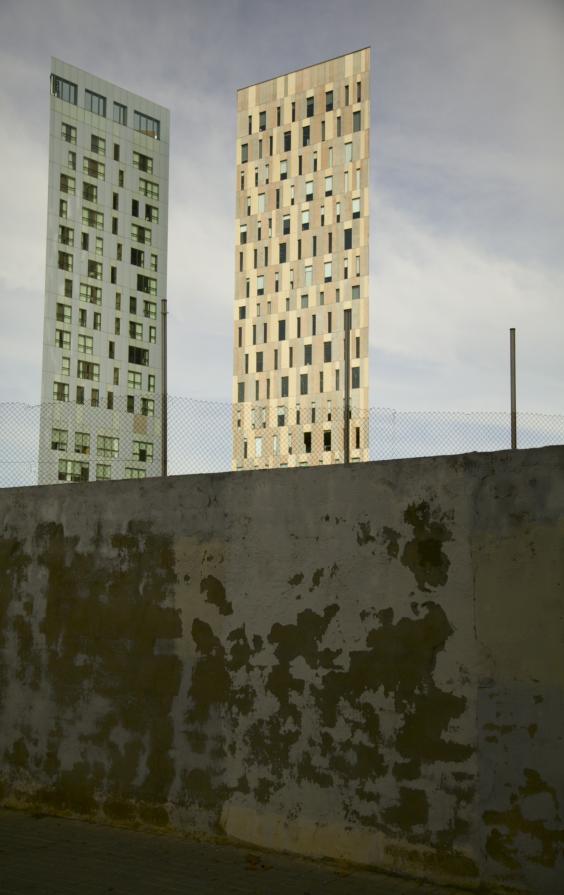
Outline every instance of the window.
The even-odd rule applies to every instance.
[[[142,389],[142,373],[130,370],[128,372],[128,389]]]
[[[152,462],[153,458],[153,445],[151,442],[137,441],[133,441],[133,459],[139,462]]]
[[[137,111],[134,111],[134,129],[146,135],[155,139],[160,139],[160,123],[158,120]]]
[[[114,142],[113,149],[113,157],[115,161],[119,161],[120,159],[120,148],[119,144],[115,143]]]
[[[286,320],[278,320],[278,341],[282,341],[286,339]]]
[[[310,126],[308,125],[302,128],[302,146],[306,147],[310,145]]]
[[[143,340],[143,324],[131,321],[129,323],[129,337],[134,340]]]
[[[264,275],[258,275],[257,278],[257,295],[261,296],[264,295]]]
[[[133,150],[133,166],[146,173],[153,174],[153,158]]]
[[[154,416],[154,410],[155,404],[154,399],[146,398],[141,398],[141,414],[144,416]]]
[[[352,198],[352,216],[354,220],[360,218],[360,198]]]
[[[151,392],[155,392],[156,390],[156,378],[155,374],[148,374],[148,391]]]
[[[324,263],[324,282],[331,282],[332,278],[332,263],[333,262],[329,261]]]
[[[313,269],[312,265],[306,265],[304,269],[305,279],[305,285],[307,286],[312,285],[313,279]]]
[[[348,250],[352,248],[352,228],[345,228],[344,233],[344,250]]]
[[[140,177],[139,182],[139,190],[142,194],[148,198],[155,200],[159,200],[159,184],[145,179]]]
[[[136,241],[143,244],[151,245],[151,229],[132,223],[131,226],[131,238]]]
[[[331,196],[333,192],[333,177],[331,176],[326,176],[325,179],[325,196]]]
[[[102,262],[92,261],[94,260],[89,259],[87,265],[87,271],[88,277],[98,280],[101,280],[103,275],[103,267]]]
[[[159,213],[158,208],[150,205],[146,203],[145,210],[145,220],[154,223],[158,223],[159,219]]]
[[[279,263],[283,263],[286,262],[287,258],[287,244],[282,242],[279,246]]]
[[[241,145],[241,163],[247,163],[248,161],[248,144],[246,143]]]
[[[73,255],[63,252],[58,252],[58,265],[59,269],[68,271],[72,273],[73,267]]]
[[[90,434],[83,432],[75,432],[75,443],[74,452],[82,454],[89,455],[90,451]]]
[[[291,131],[288,131],[284,133],[284,138],[283,143],[285,153],[286,152],[291,150]]]
[[[244,382],[238,382],[238,402],[244,402],[245,398],[245,386]]]
[[[341,116],[337,116],[337,137],[341,137],[342,133],[342,121]]]
[[[306,117],[312,117],[314,114],[314,98],[315,97],[311,96],[306,98]]]
[[[83,189],[82,194],[85,201],[93,202],[96,203],[98,194],[96,185],[85,182],[83,182]]]
[[[86,110],[104,117],[106,116],[106,98],[87,89],[85,91],[85,106]]]
[[[341,212],[341,203],[337,201],[335,210],[336,218],[336,223],[340,222]]]
[[[323,451],[331,451],[331,430],[324,430],[323,435]]]
[[[145,267],[144,255],[144,251],[136,248],[132,247],[130,251],[130,261],[132,265],[141,267]]]
[[[360,388],[360,367],[352,367],[351,371],[352,377],[351,387],[354,389]]]
[[[332,345],[331,341],[324,341],[324,362],[330,362],[332,359]]]
[[[104,138],[94,134],[91,134],[91,152],[98,154],[105,155],[106,147],[106,141]]]
[[[146,478],[146,472],[144,469],[140,469],[136,468],[126,467],[125,470],[125,479],[142,479]]]
[[[327,91],[325,95],[325,107],[326,111],[332,111],[333,109],[333,91],[331,90],[332,91]]]
[[[137,276],[137,290],[146,293],[153,295],[157,295],[157,279],[139,274]]]
[[[56,308],[56,318],[58,322],[70,323],[72,319],[72,310],[71,306],[61,303],[57,303]]]
[[[287,179],[288,173],[288,165],[287,160],[281,160],[280,165],[280,180],[284,180]]]
[[[306,201],[312,200],[313,198],[313,180],[309,180],[311,181],[306,181],[305,186],[305,197]]]
[[[83,206],[82,211],[82,221],[83,225],[100,230],[104,228],[104,216],[103,212],[99,212]]]
[[[58,463],[58,481],[77,482],[88,481],[89,477],[89,464],[81,461],[67,460],[60,459]]]
[[[307,308],[309,303],[309,299],[308,294],[302,294],[301,297],[301,306],[302,310]]]
[[[68,216],[68,204],[67,200],[61,199],[59,201],[59,217],[66,219]]]
[[[69,398],[69,387],[68,383],[65,383],[54,381],[53,386],[53,400],[60,402],[68,402]]]
[[[67,430],[57,428],[53,428],[52,431],[51,446],[52,450],[66,451],[68,443],[68,434]]]
[[[260,213],[265,211],[265,193],[260,193],[258,196],[258,212]]]
[[[157,307],[156,303],[146,300],[143,303],[143,313],[144,317],[151,319],[156,320],[157,316]]]
[[[300,375],[300,395],[308,395],[308,375],[309,374],[305,373]]]
[[[59,76],[52,74],[51,77],[51,94],[62,100],[75,105],[77,104],[77,85],[71,82],[66,80]]]
[[[257,353],[256,351],[256,372],[263,372],[263,353],[262,351],[258,351]]]
[[[71,333],[65,330],[56,329],[55,340],[56,347],[62,348],[63,349],[70,350],[71,344]]]
[[[79,360],[77,362],[77,378],[80,379],[94,381],[99,381],[100,375],[100,364]]]
[[[260,112],[259,113],[259,131],[262,131],[261,132],[266,130],[266,111],[262,111]]]
[[[351,294],[352,300],[359,300],[360,298],[360,286],[358,285],[353,285],[352,287]]]
[[[128,358],[130,363],[133,363],[138,365],[149,366],[149,350],[138,347],[137,346],[129,345]]]
[[[150,326],[149,329],[149,342],[152,344],[156,344],[157,338],[157,330],[155,326]]]
[[[88,302],[99,305],[101,304],[101,300],[102,291],[100,287],[96,287],[92,285],[84,283],[80,283],[80,301]]]
[[[96,330],[101,330],[101,313],[97,312],[94,312],[93,319],[93,329]]]
[[[351,162],[353,157],[352,154],[353,145],[352,142],[349,142],[345,143],[345,162]]]
[[[132,209],[131,213],[133,217],[139,217],[139,200],[135,199],[132,199]]]
[[[247,226],[247,224],[240,225],[240,244],[246,244],[247,242]]]
[[[72,144],[76,144],[77,140],[77,128],[67,123],[63,122],[61,126],[61,138],[65,141]]]
[[[74,230],[66,226],[59,226],[59,243],[72,247],[74,244]]]
[[[286,408],[283,406],[278,406],[277,411],[277,425],[280,427],[286,425]],[[286,376],[282,379],[287,378]]]
[[[127,108],[126,106],[114,101],[113,106],[113,120],[118,123],[124,126],[127,124]]]
[[[304,346],[304,365],[312,365],[312,345],[310,344]]]
[[[289,391],[289,376],[281,376],[281,397],[288,397]]]
[[[85,309],[79,309],[79,326],[82,327],[86,327],[87,325],[87,313]]]
[[[89,234],[83,232],[81,235],[81,249],[85,251],[89,251]]]
[[[76,181],[74,177],[61,173],[60,176],[60,191],[69,194],[74,195],[76,191]]]
[[[361,130],[361,111],[353,111],[353,132],[357,132]]]
[[[111,480],[111,464],[96,463],[96,481]]]
[[[78,349],[79,353],[93,354],[93,337],[88,335],[82,334],[78,334]]]

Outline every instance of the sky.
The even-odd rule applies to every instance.
[[[372,53],[370,305],[370,405],[405,410],[505,411],[509,402],[509,327],[517,329],[517,392],[519,409],[548,414],[564,414],[564,0],[244,0],[0,0],[0,95],[2,195],[0,222],[0,402],[38,402],[40,393],[47,195],[50,59],[53,55],[168,107],[171,112],[171,171],[169,205],[169,390],[172,395],[229,402],[231,392],[235,225],[235,100],[237,88],[370,45]]]

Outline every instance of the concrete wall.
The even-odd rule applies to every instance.
[[[561,895],[564,876],[564,619],[564,448],[331,467],[7,490],[0,491],[0,741],[1,801],[7,805],[29,805],[104,820],[229,835],[251,843],[315,855],[325,855],[462,885],[502,885],[522,891]]]

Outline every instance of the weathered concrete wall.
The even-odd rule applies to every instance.
[[[0,491],[0,774],[3,804],[39,806],[105,820],[214,832],[275,848],[336,857],[459,884],[502,885],[528,892],[561,895],[564,877],[564,448],[333,467]]]

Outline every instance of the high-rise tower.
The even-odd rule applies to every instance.
[[[61,61],[52,58],[45,303],[39,467],[39,483],[142,477],[161,474],[164,373],[163,344],[166,308],[169,135],[168,110]]]
[[[351,460],[368,460],[368,352],[370,48],[363,49],[237,91],[236,249],[233,405],[233,465],[236,469],[341,462],[344,458],[345,404],[345,327],[349,328],[350,414],[349,448]]]

